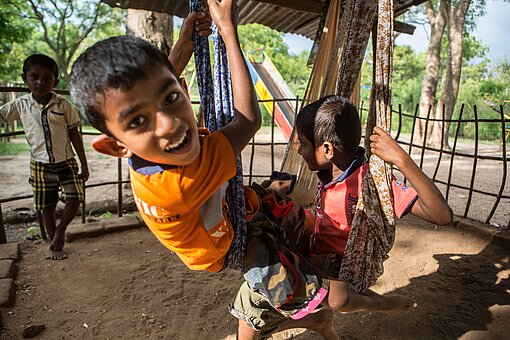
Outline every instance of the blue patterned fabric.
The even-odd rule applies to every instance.
[[[230,73],[225,45],[215,25],[213,25],[212,30],[215,63],[214,68],[214,79],[212,75],[208,38],[200,37],[195,31],[193,37],[196,71],[200,97],[206,126],[212,133],[230,122],[234,116],[234,109]],[[234,227],[235,233],[227,258],[226,266],[232,269],[243,270],[243,263],[247,240],[247,226],[245,218],[245,206],[243,186],[242,165],[240,155],[237,159],[237,175],[229,181],[229,186],[227,190],[227,200],[229,207],[229,217]],[[190,11],[200,11],[202,0],[190,0]]]

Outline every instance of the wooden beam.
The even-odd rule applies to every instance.
[[[395,20],[394,23],[394,31],[411,35],[413,35],[414,31],[416,28],[415,26],[410,24]]]
[[[397,17],[406,12],[409,8],[413,6],[417,6],[427,1],[428,0],[405,0],[401,2],[397,2],[395,5],[395,17]]]
[[[318,0],[298,0],[300,1],[292,0],[252,0],[250,1],[265,3],[270,4],[276,6],[284,7],[305,12],[317,14],[322,14],[322,10],[324,5],[324,1]]]

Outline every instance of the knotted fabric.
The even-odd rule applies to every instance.
[[[234,117],[234,109],[230,73],[225,45],[216,27],[213,23],[212,30],[215,63],[214,68],[214,79],[212,75],[208,38],[199,36],[195,31],[193,37],[196,70],[200,97],[206,127],[212,132],[217,130],[229,123]],[[229,208],[229,218],[234,228],[234,236],[227,256],[226,265],[230,269],[243,270],[243,261],[246,247],[247,227],[245,216],[245,203],[244,198],[241,156],[237,157],[237,175],[230,180],[226,198]],[[190,0],[190,11],[200,11],[202,4],[202,0]]]

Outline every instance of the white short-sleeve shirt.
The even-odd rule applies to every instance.
[[[0,121],[13,121],[18,119],[22,122],[24,129],[26,138],[30,146],[31,159],[38,162],[47,163],[59,163],[75,156],[70,140],[69,134],[69,130],[80,125],[81,121],[79,116],[70,103],[62,96],[52,92],[52,98],[46,106],[41,105],[33,98],[32,94],[23,95],[10,102],[7,103],[0,107]]]

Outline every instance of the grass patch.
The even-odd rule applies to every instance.
[[[21,154],[25,154],[29,152],[29,148],[27,144],[25,143],[0,142],[0,156],[12,156]]]

